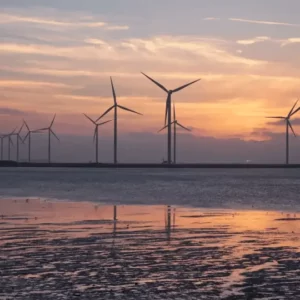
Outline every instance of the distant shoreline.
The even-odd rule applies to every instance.
[[[269,169],[282,168],[286,169],[289,168],[300,168],[300,164],[264,164],[242,163],[184,163],[174,164],[150,163],[121,163],[117,164],[109,163],[58,163],[34,162],[30,163],[26,162],[6,161],[0,161],[0,167],[31,168],[146,168],[175,169],[188,168],[186,169],[217,168],[238,168],[249,169],[253,168],[260,169],[265,168]]]

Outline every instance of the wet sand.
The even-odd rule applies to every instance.
[[[300,213],[294,212],[217,210],[180,207],[171,207],[169,211],[165,206],[117,206],[114,222],[114,206],[101,205],[88,202],[57,202],[38,199],[17,199],[15,200],[0,200],[0,299],[249,299],[300,299]]]

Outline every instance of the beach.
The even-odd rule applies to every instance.
[[[0,249],[0,299],[259,299],[295,299],[300,297],[300,213],[294,210],[286,211],[248,209],[198,208],[179,205],[175,206],[157,205],[115,205],[85,201],[58,201],[35,197],[14,197],[0,200],[0,228],[1,232]]]

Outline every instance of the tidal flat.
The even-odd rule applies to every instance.
[[[238,210],[155,205],[123,205],[115,206],[89,202],[55,201],[38,198],[0,199],[0,299],[163,299],[300,299],[300,214],[296,211]]]

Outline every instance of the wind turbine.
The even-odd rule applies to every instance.
[[[125,107],[118,104],[113,82],[111,76],[110,78],[111,84],[113,97],[114,103],[114,105],[107,109],[95,122],[97,122],[108,113],[113,109],[114,109],[114,164],[116,164],[118,163],[117,158],[117,114],[118,108],[127,111],[140,115],[142,115],[142,114],[130,109]]]
[[[18,132],[14,132],[12,135],[12,136],[16,136],[17,142],[16,140],[17,148],[16,154],[17,158],[17,163],[19,160],[19,143],[20,139],[23,144],[23,141],[20,135],[21,132],[24,126],[24,121]]]
[[[28,125],[24,119],[24,123],[26,127],[28,132],[27,133],[23,140],[23,144],[25,142],[28,137],[28,162],[31,162],[31,134],[36,133],[40,133],[40,131],[38,130],[30,130],[29,126]]]
[[[173,122],[170,124],[173,125],[173,159],[173,163],[176,164],[176,159],[177,137],[177,126],[181,127],[182,128],[187,131],[191,131],[191,130],[185,127],[178,122],[176,118],[175,104],[173,102]],[[160,132],[169,126],[167,125],[157,132]]]
[[[59,139],[52,129],[52,127],[54,123],[56,116],[56,114],[55,114],[49,127],[44,128],[40,129],[38,129],[39,132],[46,131],[48,131],[48,163],[52,162],[51,161],[51,134],[59,141],[60,141]]]
[[[6,135],[5,137],[9,138],[8,139],[8,160],[12,159],[11,158],[11,144],[13,147],[12,136],[15,135],[15,130],[16,132],[17,126],[11,133]]]
[[[286,123],[286,164],[289,164],[289,129],[291,129],[295,137],[296,137],[296,135],[290,121],[290,118],[297,113],[300,109],[300,107],[295,110],[294,110],[299,100],[300,99],[298,99],[286,117],[280,116],[268,117],[266,118],[276,119],[280,119],[285,121]]]
[[[96,140],[95,147],[96,163],[98,163],[98,140],[99,126],[103,125],[109,122],[111,122],[111,120],[100,123],[97,123],[88,116],[85,114],[84,114],[86,118],[90,120],[95,126],[93,141],[95,142]]]
[[[172,129],[170,123],[171,125],[171,110],[172,94],[181,90],[201,80],[202,79],[198,79],[189,83],[179,87],[173,90],[169,90],[167,89],[161,84],[142,72],[141,73],[159,87],[167,93],[166,107],[165,112],[165,125],[167,125],[168,131],[167,147],[168,151],[168,156],[167,160],[168,164],[171,164],[171,139]],[[167,121],[168,118],[168,123]]]

